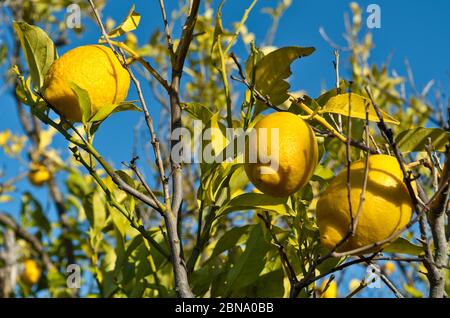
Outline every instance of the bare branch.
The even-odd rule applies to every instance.
[[[54,268],[54,266],[51,261],[49,256],[46,252],[39,239],[28,232],[18,224],[14,220],[14,219],[4,212],[0,212],[0,224],[1,224],[9,228],[15,232],[16,236],[24,240],[29,243],[34,250],[39,254],[43,262],[43,263],[47,270]]]
[[[164,24],[164,29],[165,31],[168,48],[171,59],[171,61],[173,61],[175,57],[175,54],[173,48],[173,44],[170,29],[168,23],[165,7],[164,2],[164,0],[159,0],[160,7],[163,20]]]

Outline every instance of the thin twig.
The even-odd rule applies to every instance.
[[[241,78],[237,78],[231,75],[231,79],[238,81],[246,85],[248,89],[252,91],[253,92],[256,99],[262,102],[268,107],[280,112],[285,111],[272,104],[269,97],[262,94],[252,85],[249,83],[246,77],[242,67],[234,53],[231,53],[230,56],[233,60],[238,69],[238,73],[240,77]]]
[[[290,282],[291,288],[291,293],[290,291],[291,297],[295,292],[295,287],[298,281],[295,271],[284,249],[284,247],[279,241],[275,234],[272,230],[272,225],[269,218],[267,212],[265,217],[261,214],[257,214],[258,216],[263,222],[270,234],[274,244],[277,248],[282,262],[283,267],[284,267]]]
[[[350,144],[352,124],[351,115],[352,104],[351,101],[351,90],[348,95],[349,95],[349,101],[347,127],[347,132],[348,136],[347,140],[345,144],[346,154],[346,180],[347,196],[347,200],[349,209],[350,219],[350,229],[351,235],[353,235],[355,226],[354,225],[354,219],[352,206],[351,193],[351,151]]]
[[[127,165],[124,163],[123,164],[132,170],[136,175],[141,183],[152,198],[158,205],[160,214],[162,214],[162,211],[164,211],[164,207],[162,203],[160,203],[153,191],[145,179],[145,178],[141,172],[137,167],[136,165],[136,161],[139,157],[135,157],[130,163],[131,164]]]
[[[353,221],[352,228],[351,227],[352,236],[355,235],[357,227],[362,211],[365,200],[365,194],[367,186],[368,181],[369,167],[369,157],[370,155],[367,151],[365,158],[365,166],[363,179],[363,183],[358,207],[357,211],[356,216]],[[366,146],[369,147],[369,107],[366,102],[365,109],[365,121],[364,125],[365,137]],[[350,117],[348,120],[350,121]]]
[[[166,12],[164,2],[164,0],[159,0],[160,8],[161,10],[161,14],[163,19],[164,27],[166,38],[168,48],[171,59],[171,61],[173,61],[175,57],[175,54],[173,49],[173,45],[170,28],[169,27]]]

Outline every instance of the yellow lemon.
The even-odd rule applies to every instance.
[[[326,287],[327,281],[324,281],[322,284],[320,289],[321,293],[320,297],[323,298],[337,298],[338,296],[338,287],[336,282],[334,281],[331,282],[326,290],[324,290]]]
[[[383,271],[387,274],[389,275],[395,272],[396,268],[394,263],[390,261],[389,261],[385,263],[383,267]]]
[[[119,61],[110,48],[100,45],[88,45],[78,47],[69,51],[53,62],[45,78],[44,87],[44,97],[59,113],[63,115],[66,119],[77,122],[81,121],[82,115],[77,98],[70,86],[72,82],[88,92],[91,103],[91,113],[94,114],[101,108],[105,106],[121,102],[126,98],[130,83],[130,77],[128,71],[124,69]]]
[[[29,259],[24,261],[24,269],[21,275],[21,278],[24,283],[29,286],[36,284],[38,282],[41,275],[41,269],[37,262],[31,259]]]
[[[384,240],[406,225],[411,219],[413,207],[409,193],[403,181],[403,175],[396,158],[386,155],[373,155],[369,157],[369,168],[365,199],[355,233],[342,245],[338,249],[341,253],[369,245]],[[324,246],[331,249],[345,237],[349,230],[351,220],[347,195],[347,172],[346,169],[333,179],[318,201],[316,211],[317,221],[321,235],[321,241]],[[351,163],[350,172],[352,215],[356,217],[364,180],[365,159]]]
[[[352,292],[357,289],[361,285],[361,281],[360,281],[357,279],[352,279],[349,283],[349,288],[350,292]]]
[[[318,146],[312,129],[297,115],[287,112],[277,112],[269,115],[260,120],[255,126],[255,130],[256,138],[249,138],[247,149],[246,163],[244,165],[247,176],[257,189],[266,194],[277,197],[285,197],[297,191],[309,181],[315,169],[318,159]]]
[[[28,178],[30,182],[31,183],[36,186],[40,186],[49,181],[51,177],[51,174],[47,167],[41,164],[33,164],[28,174]]]

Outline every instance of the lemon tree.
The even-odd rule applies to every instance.
[[[363,9],[351,2],[345,49],[335,54],[335,69],[319,49],[293,37],[285,47],[276,47],[272,41],[280,18],[293,2],[289,1],[259,2],[273,23],[263,44],[261,34],[253,34],[252,23],[259,13],[256,0],[251,1],[245,11],[229,15],[232,3],[195,0],[163,15],[168,24],[150,33],[141,23],[149,19],[148,12],[140,14],[134,5],[127,12],[116,12],[110,17],[101,9],[112,1],[79,2],[83,20],[92,18],[99,28],[69,28],[64,0],[49,1],[23,1],[23,7],[5,4],[1,14],[6,22],[5,33],[16,41],[0,41],[0,60],[6,85],[13,93],[1,110],[18,116],[22,131],[9,122],[0,133],[0,154],[7,164],[0,166],[0,220],[0,296],[7,297],[259,297],[326,298],[349,297],[443,297],[450,292],[446,232],[450,161],[448,151],[449,130],[429,95],[429,83],[420,94],[402,88],[406,81],[387,65],[373,65],[369,59],[374,46],[372,35],[361,28]],[[308,78],[308,63],[314,59],[329,66],[329,73],[335,72],[334,85],[323,84],[320,94],[309,93],[303,85]],[[376,268],[383,276],[384,289],[368,288],[372,281],[358,275]],[[225,15],[236,23],[224,23]]]

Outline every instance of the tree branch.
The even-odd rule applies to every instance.
[[[4,212],[0,212],[0,224],[1,224],[9,228],[15,232],[16,236],[20,238],[29,243],[34,250],[38,253],[41,258],[46,269],[49,270],[54,267],[51,261],[49,256],[46,252],[44,248],[38,238],[28,232],[18,224],[14,219]]]

